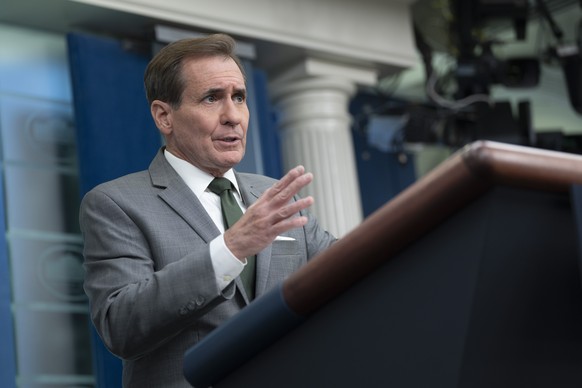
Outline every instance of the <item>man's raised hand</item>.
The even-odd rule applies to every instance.
[[[224,237],[226,245],[235,256],[241,260],[248,256],[252,256],[266,247],[279,235],[291,229],[301,227],[307,223],[307,217],[297,215],[298,212],[307,208],[313,204],[314,200],[311,196],[306,197],[294,202],[289,202],[300,190],[312,182],[314,176],[310,173],[305,173],[304,166],[297,166],[291,170],[279,181],[267,190],[263,194],[254,204],[250,206],[242,217],[230,228],[226,231]]]

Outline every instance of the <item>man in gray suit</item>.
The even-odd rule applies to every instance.
[[[259,297],[333,242],[335,238],[322,229],[305,210],[314,202],[312,197],[299,198],[296,194],[314,178],[299,165],[278,181],[258,175],[238,173],[232,168],[243,159],[249,115],[243,67],[233,53],[234,41],[226,35],[218,34],[204,38],[184,40],[168,45],[153,58],[145,72],[145,87],[153,118],[166,143],[154,158],[148,170],[128,175],[98,186],[88,193],[82,201],[80,219],[85,245],[85,289],[90,301],[92,319],[103,341],[110,351],[124,360],[123,385],[127,387],[189,387],[182,373],[182,360],[185,351],[252,301],[252,296],[243,288],[240,277],[251,257],[256,255],[253,292]],[[225,177],[233,184],[236,200],[245,215],[225,231],[219,196],[207,189],[214,177]]]

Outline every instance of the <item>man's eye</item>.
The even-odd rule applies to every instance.
[[[245,96],[241,95],[237,95],[235,96],[234,97],[234,101],[238,102],[239,103],[244,103],[245,101]]]
[[[215,102],[217,100],[215,96],[213,95],[211,95],[206,97],[205,96],[204,101],[209,102]]]

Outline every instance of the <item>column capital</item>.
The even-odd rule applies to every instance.
[[[289,94],[296,90],[303,90],[320,87],[338,89],[336,88],[345,89],[347,94],[354,94],[356,85],[369,86],[375,85],[378,81],[378,71],[371,66],[340,63],[312,57],[307,57],[292,65],[285,70],[272,77],[272,81],[270,85],[271,98],[276,99],[283,94]]]
[[[353,96],[356,90],[356,85],[350,80],[337,77],[319,77],[312,76],[310,77],[280,80],[269,84],[269,94],[274,103],[278,104],[284,100],[292,99],[299,93],[304,98],[310,95],[315,97],[315,95],[330,92],[336,93],[338,92],[346,97],[346,103],[351,96]],[[305,104],[307,101],[303,101]]]

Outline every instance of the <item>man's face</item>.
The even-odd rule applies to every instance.
[[[229,169],[241,161],[245,152],[247,130],[249,119],[249,112],[246,101],[246,89],[243,76],[239,68],[231,58],[208,57],[187,60],[183,63],[182,74],[186,85],[183,93],[180,107],[175,109],[165,103],[158,101],[152,102],[152,113],[159,129],[165,137],[167,149],[175,155],[191,163],[204,171],[216,176],[221,176]]]

